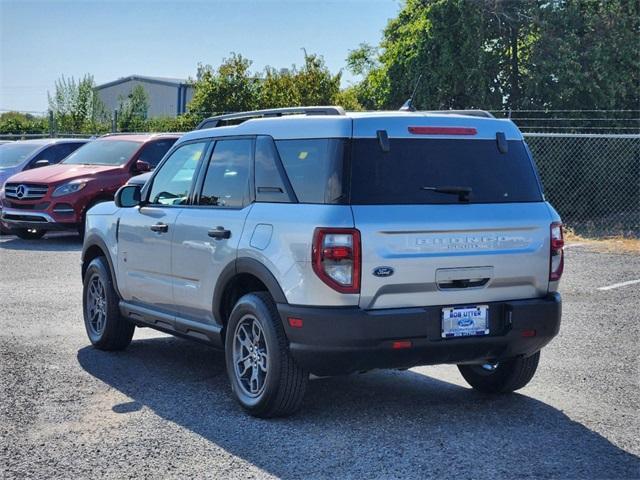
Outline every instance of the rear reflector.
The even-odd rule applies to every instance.
[[[477,129],[472,127],[439,127],[417,126],[408,126],[408,131],[413,134],[422,135],[477,135]]]
[[[293,328],[302,328],[303,326],[303,320],[299,318],[289,317],[288,316],[288,321],[289,325]]]
[[[412,342],[407,340],[405,341],[394,341],[392,344],[392,348],[395,349],[407,349],[412,347]]]
[[[535,329],[530,329],[522,331],[522,337],[535,337],[537,333]]]

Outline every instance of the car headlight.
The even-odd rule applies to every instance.
[[[52,197],[57,197],[74,193],[79,191],[85,187],[88,181],[75,180],[70,182],[63,184],[57,187],[53,192]]]

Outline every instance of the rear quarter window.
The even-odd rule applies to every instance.
[[[338,203],[344,198],[343,191],[343,163],[347,142],[341,139],[326,139],[311,139],[279,140],[275,142],[286,174],[300,203]]]

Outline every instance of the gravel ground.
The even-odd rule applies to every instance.
[[[29,242],[6,237],[0,238],[0,413],[0,463],[2,478],[404,478],[454,477],[461,478],[640,478],[639,366],[640,284],[604,291],[595,288],[640,277],[640,254],[600,254],[584,246],[569,249],[563,285],[564,313],[561,333],[543,352],[540,368],[532,383],[515,395],[487,397],[469,390],[454,366],[422,367],[403,372],[383,371],[311,382],[302,412],[292,418],[264,421],[245,416],[231,397],[222,355],[210,348],[139,328],[127,352],[102,353],[90,347],[82,325],[79,261],[80,245],[74,237],[57,236]]]

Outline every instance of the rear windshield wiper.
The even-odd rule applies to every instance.
[[[469,196],[472,192],[472,188],[464,186],[425,186],[420,188],[423,190],[432,191],[438,193],[458,195],[459,201],[464,202],[469,202]]]

